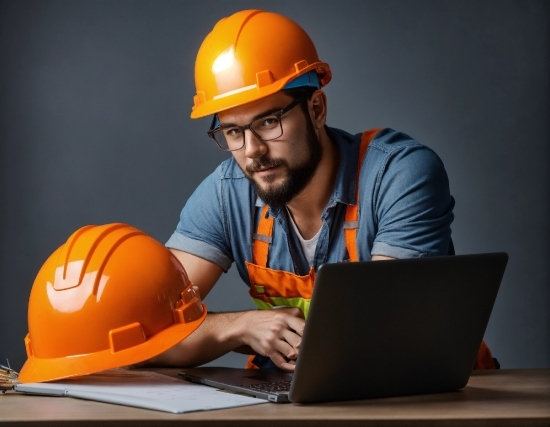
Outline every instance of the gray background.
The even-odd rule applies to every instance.
[[[201,42],[217,20],[243,8],[264,8],[286,14],[303,26],[315,42],[321,58],[330,64],[335,78],[326,88],[329,102],[328,124],[356,133],[372,127],[387,126],[404,131],[436,150],[446,165],[456,203],[453,237],[458,254],[506,250],[511,258],[485,337],[504,368],[550,367],[549,271],[550,163],[549,94],[549,2],[538,1],[313,1],[36,1],[1,1],[0,246],[0,364],[7,356],[16,369],[24,363],[27,301],[34,277],[47,256],[77,228],[87,224],[127,222],[165,242],[175,227],[183,204],[200,181],[226,156],[205,135],[209,120],[188,119],[194,93],[193,71],[195,56]],[[232,268],[206,300],[211,310],[250,308],[245,287]],[[228,356],[218,363],[240,365],[243,358]]]

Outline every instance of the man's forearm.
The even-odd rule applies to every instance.
[[[270,357],[279,368],[290,370],[294,370],[294,362],[297,357],[305,324],[302,311],[298,308],[280,308],[276,310],[255,310],[239,312],[212,313],[207,316],[203,324],[188,337],[164,353],[137,366],[141,367],[154,365],[159,366],[190,367],[200,365],[211,361],[233,350]]]
[[[227,312],[223,313],[209,313],[201,326],[185,339],[167,351],[158,356],[151,359],[146,363],[147,365],[185,367],[190,367],[200,365],[211,361],[233,350],[242,351],[244,344],[241,339],[246,321],[245,317],[248,312]]]

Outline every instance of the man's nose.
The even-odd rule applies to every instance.
[[[268,149],[267,144],[257,136],[249,129],[246,129],[243,136],[245,141],[244,142],[245,156],[249,158],[256,158],[265,155]]]

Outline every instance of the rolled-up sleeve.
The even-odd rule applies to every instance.
[[[454,218],[453,214],[454,200],[450,194],[448,177],[442,162],[434,152],[425,146],[418,144],[397,149],[388,155],[388,159],[378,178],[374,209],[377,222],[377,231],[370,255],[381,255],[397,258],[405,258],[444,255],[448,254],[451,241],[451,224]]]
[[[180,219],[175,231],[166,243],[167,247],[192,254],[210,261],[218,265],[225,271],[229,269],[233,260],[227,234],[224,216],[225,214],[221,200],[221,193],[219,176],[219,169],[217,169],[199,185],[187,202],[181,212]]]

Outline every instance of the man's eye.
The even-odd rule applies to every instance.
[[[263,127],[272,127],[278,125],[279,119],[275,116],[270,116],[263,119],[262,118],[261,125]]]
[[[235,138],[240,137],[241,133],[241,129],[237,128],[229,128],[225,130],[224,131],[225,136],[231,138]]]

